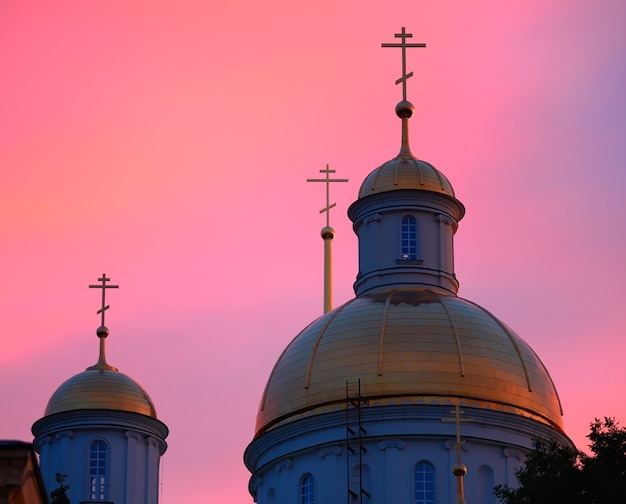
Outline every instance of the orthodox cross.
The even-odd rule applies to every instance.
[[[465,440],[461,441],[460,430],[460,426],[461,422],[471,422],[475,419],[467,418],[461,418],[461,415],[466,412],[460,409],[459,404],[455,404],[455,410],[451,411],[450,413],[455,415],[455,418],[442,418],[442,422],[456,422],[456,445],[452,448],[456,448],[457,452],[457,464],[461,464],[461,447],[465,444]]]
[[[102,289],[102,306],[97,312],[97,314],[101,314],[101,326],[104,327],[105,325],[105,311],[110,307],[107,305],[105,305],[105,297],[106,289],[113,288],[119,288],[119,285],[107,285],[106,282],[110,281],[110,278],[106,278],[106,274],[103,273],[102,277],[97,280],[101,282],[101,285],[89,285],[89,288],[98,288]]]
[[[330,170],[328,164],[326,164],[326,169],[320,170],[319,169],[320,173],[325,173],[326,177],[322,179],[307,179],[307,182],[324,182],[326,185],[326,207],[320,210],[319,214],[320,213],[326,212],[326,226],[330,227],[329,221],[329,217],[330,209],[337,205],[334,203],[330,204],[329,199],[329,188],[331,182],[348,182],[348,179],[333,179],[329,178],[330,174],[336,172],[336,170]]]
[[[402,77],[395,81],[396,85],[402,82],[403,88],[403,100],[406,101],[406,81],[413,76],[413,72],[406,74],[406,48],[412,47],[423,48],[427,47],[425,43],[407,43],[405,39],[414,37],[413,35],[405,32],[405,27],[402,27],[402,31],[398,34],[394,34],[394,37],[403,39],[401,43],[382,43],[382,48],[390,47],[395,48],[400,47],[402,50]]]

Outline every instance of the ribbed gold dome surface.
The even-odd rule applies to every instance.
[[[509,328],[481,307],[455,296],[418,288],[405,288],[362,295],[318,319],[300,333],[287,347],[276,364],[268,381],[257,418],[257,436],[277,424],[289,422],[300,417],[344,406],[346,397],[346,380],[361,380],[361,392],[364,397],[386,404],[390,402],[428,402],[451,398],[463,399],[466,404],[505,411],[531,417],[562,430],[561,407],[557,392],[546,369],[532,349]]]
[[[359,191],[359,199],[374,194],[397,190],[408,189],[428,191],[444,194],[453,197],[455,196],[454,190],[450,182],[442,173],[429,163],[415,158],[410,155],[400,155],[377,168],[366,177]]]
[[[136,382],[125,374],[110,369],[89,369],[74,376],[66,381],[54,392],[47,405],[44,416],[77,410],[90,410],[99,409],[131,412],[157,418],[156,411],[152,401],[147,392]]]

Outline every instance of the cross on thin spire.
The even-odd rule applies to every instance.
[[[406,48],[412,47],[423,48],[427,47],[425,43],[406,43],[406,38],[412,38],[413,35],[405,32],[405,27],[402,27],[402,31],[398,34],[394,34],[394,37],[403,39],[401,43],[382,43],[382,48],[389,47],[395,48],[400,47],[402,50],[402,77],[395,81],[396,85],[402,82],[403,90],[403,100],[407,101],[406,92],[406,81],[413,76],[413,72],[406,74]]]
[[[460,427],[461,422],[470,422],[475,421],[471,418],[461,418],[461,414],[465,414],[465,411],[461,410],[458,402],[455,406],[455,410],[450,412],[456,416],[453,418],[442,418],[443,422],[456,422],[456,444],[451,448],[455,448],[457,452],[457,463],[453,468],[452,472],[457,478],[457,504],[466,504],[464,495],[463,478],[467,471],[467,467],[461,463],[461,449],[465,442],[461,440]]]
[[[113,288],[119,288],[119,285],[107,285],[106,282],[110,281],[110,278],[106,278],[106,274],[103,273],[102,277],[97,280],[101,282],[101,285],[89,285],[89,288],[97,288],[102,289],[102,303],[101,307],[97,312],[97,314],[101,314],[101,326],[105,328],[105,311],[109,309],[109,305],[105,305],[105,297],[106,289]]]
[[[457,449],[457,463],[460,464],[461,462],[461,448],[466,442],[461,440],[460,431],[460,426],[461,422],[471,422],[475,420],[471,418],[461,418],[461,415],[465,413],[465,411],[461,410],[459,404],[455,404],[455,409],[449,413],[456,415],[454,418],[443,418],[442,421],[445,422],[456,422],[456,444],[453,448]]]
[[[330,204],[329,199],[329,188],[331,182],[348,182],[348,179],[333,179],[329,178],[329,175],[336,172],[336,170],[330,170],[328,164],[326,164],[326,169],[318,170],[322,173],[326,173],[326,177],[322,179],[307,179],[307,182],[324,182],[326,185],[326,206],[318,212],[321,213],[326,212],[326,226],[330,228],[329,219],[330,209],[337,205],[334,203]]]

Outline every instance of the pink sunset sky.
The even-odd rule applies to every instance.
[[[30,429],[58,385],[97,361],[100,293],[88,288],[104,271],[120,289],[109,292],[107,360],[147,388],[171,434],[163,460],[162,504],[251,503],[242,453],[253,436],[256,410],[266,380],[281,351],[301,329],[322,313],[323,217],[317,212],[325,205],[323,184],[306,184],[327,164],[349,182],[331,187],[331,223],[338,233],[333,245],[335,306],[350,299],[357,270],[356,240],[346,213],[366,175],[400,150],[400,123],[393,111],[402,91],[394,82],[401,74],[400,50],[380,48],[404,27],[428,48],[408,51],[408,96],[417,109],[410,124],[411,150],[447,175],[468,211],[456,234],[456,270],[462,296],[480,304],[507,323],[534,348],[551,373],[563,403],[566,431],[581,449],[593,417],[614,416],[626,425],[624,312],[626,183],[626,7],[623,1],[355,1],[75,1],[8,1],[0,2],[0,200],[1,266],[0,438],[32,441]]]

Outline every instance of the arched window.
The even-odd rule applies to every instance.
[[[480,497],[479,501],[482,504],[495,504],[496,500],[494,494],[495,481],[493,469],[489,466],[483,465],[479,467],[477,476],[480,492]]]
[[[401,234],[402,238],[401,243],[401,256],[403,260],[418,260],[418,245],[417,230],[418,226],[417,219],[412,216],[406,216],[402,218],[401,229]]]
[[[435,504],[435,473],[434,466],[427,462],[420,462],[415,466],[414,479],[414,500],[415,504]]]
[[[307,474],[302,480],[301,484],[301,488],[300,495],[301,495],[300,504],[315,504],[315,484],[313,476],[311,474]]]
[[[91,443],[89,454],[89,501],[107,501],[108,477],[107,471],[108,467],[108,445],[102,440],[96,440]]]

